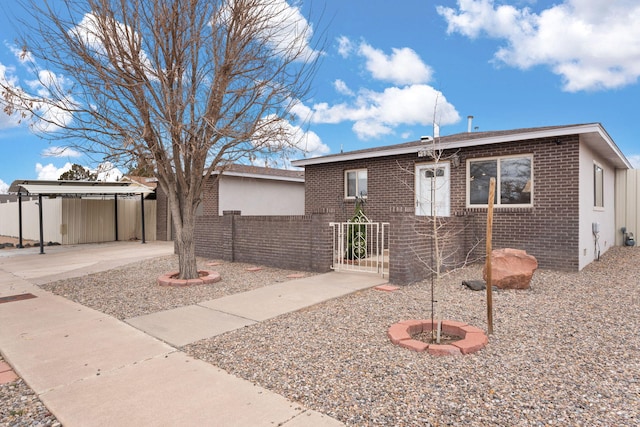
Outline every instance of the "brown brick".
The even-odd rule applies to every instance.
[[[400,325],[404,325],[403,326],[407,332],[411,335],[416,334],[423,332],[423,322],[420,320],[408,320],[397,323]]]
[[[443,333],[450,335],[458,336],[463,337],[464,335],[462,328],[468,324],[463,322],[448,320],[444,320],[441,327]]]
[[[19,378],[16,373],[12,370],[1,372],[0,373],[0,385],[3,384],[9,383],[15,381]]]
[[[409,340],[403,340],[398,343],[398,345],[404,348],[406,348],[413,351],[419,352],[423,352],[429,348],[430,347],[427,343],[420,341],[412,339],[407,339]]]
[[[463,354],[467,354],[475,352],[485,347],[488,342],[487,336],[483,333],[467,333],[464,339],[452,343],[452,345],[460,349]]]
[[[387,335],[393,344],[398,344],[402,341],[412,339],[407,329],[409,328],[405,325],[399,324],[393,324],[388,330]]]
[[[460,355],[462,354],[459,348],[452,345],[444,344],[430,344],[428,350],[429,354],[437,356],[441,356]]]

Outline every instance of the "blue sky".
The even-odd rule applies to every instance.
[[[529,127],[600,122],[632,164],[640,168],[640,145],[638,138],[640,107],[640,25],[640,0],[495,1],[491,0],[405,0],[391,4],[388,0],[288,2],[293,7],[298,7],[309,20],[303,22],[325,37],[321,66],[314,81],[312,96],[295,107],[296,117],[308,119],[305,142],[311,156],[411,141],[433,133],[434,110],[441,136],[467,131],[467,115],[474,115],[473,128],[482,131]],[[55,179],[73,162],[94,168],[98,165],[73,150],[63,150],[55,142],[39,138],[27,124],[0,112],[0,190],[15,179]],[[23,14],[8,2],[0,4],[0,77],[19,87],[28,87],[33,79],[16,56],[15,29],[10,16]]]

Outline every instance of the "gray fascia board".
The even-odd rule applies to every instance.
[[[223,171],[221,174],[220,171],[216,171],[212,174],[214,175],[229,176],[249,178],[268,180],[284,181],[295,182],[299,182],[303,183],[306,180],[302,177],[298,178],[294,177],[289,177],[278,175],[274,175],[260,174],[239,172]]]
[[[628,168],[632,168],[629,162],[621,152],[610,137],[599,124],[587,124],[568,127],[555,128],[516,134],[512,134],[458,141],[442,144],[437,148],[443,150],[473,147],[483,145],[488,145],[509,142],[516,140],[525,140],[577,134],[592,133],[596,132],[600,134],[602,138]],[[400,148],[392,148],[367,152],[349,153],[333,156],[297,160],[290,162],[295,166],[303,166],[315,164],[321,164],[381,157],[417,153],[430,145],[430,143]]]
[[[286,177],[287,176],[272,175],[254,174],[250,173],[234,172],[225,171],[221,176],[230,176],[250,178],[261,179],[282,181],[299,182],[305,182],[304,178]]]

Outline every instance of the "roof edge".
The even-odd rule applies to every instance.
[[[305,182],[304,177],[290,177],[279,175],[272,175],[266,174],[252,173],[232,171],[223,171],[222,173],[219,171],[215,171],[213,175],[230,176],[248,178],[268,180],[284,181],[295,182]]]
[[[566,135],[590,133],[598,133],[611,149],[628,168],[632,169],[632,166],[600,123],[584,124],[554,127],[550,128],[530,129],[520,133],[516,132],[503,135],[498,135],[447,142],[446,137],[439,149],[452,149],[494,144],[508,142],[516,140],[526,140]],[[422,149],[424,145],[417,144],[412,146],[398,147],[390,146],[386,148],[368,151],[362,150],[340,154],[292,161],[291,164],[298,167],[303,167],[307,165],[323,164],[346,161],[381,157],[416,153]]]
[[[149,194],[154,192],[154,190],[146,186],[136,183],[121,182],[85,181],[58,181],[36,180],[14,180],[10,186],[8,192],[14,194],[19,193],[25,189],[27,195],[64,195],[68,194],[81,195],[102,195],[125,194]]]

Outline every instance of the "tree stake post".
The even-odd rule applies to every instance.
[[[487,317],[488,335],[493,333],[492,282],[492,265],[491,261],[492,245],[492,234],[493,212],[495,192],[495,188],[496,182],[493,176],[490,180],[489,194],[488,199],[487,221],[486,234],[486,268],[485,266],[486,274],[486,283],[487,305]]]

